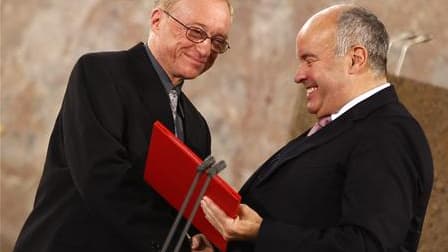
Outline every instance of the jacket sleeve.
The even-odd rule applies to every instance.
[[[62,106],[63,134],[66,158],[76,189],[80,194],[85,206],[93,216],[113,233],[129,243],[130,250],[145,251],[150,251],[151,245],[150,239],[162,234],[155,234],[152,226],[157,225],[161,218],[169,214],[153,207],[155,197],[146,186],[137,169],[134,168],[124,141],[124,133],[125,121],[127,120],[122,98],[114,83],[112,76],[95,58],[88,55],[82,57],[75,66],[72,72]]]

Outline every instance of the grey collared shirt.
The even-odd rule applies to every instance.
[[[156,71],[158,76],[162,83],[168,95],[173,89],[176,92],[178,101],[174,103],[178,105],[176,110],[172,112],[177,114],[174,115],[175,135],[184,142],[183,119],[183,111],[182,107],[179,103],[179,98],[181,94],[181,90],[183,82],[176,86],[173,85],[167,74],[151,52],[148,46],[145,44],[147,55],[152,65]],[[173,104],[169,104],[171,108]],[[170,102],[171,103],[171,99]]]

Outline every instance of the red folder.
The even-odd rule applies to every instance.
[[[203,161],[193,152],[169,130],[158,121],[154,123],[147,159],[144,178],[146,182],[164,198],[170,205],[179,210],[196,173],[197,166]],[[225,211],[227,215],[233,218],[237,216],[238,208],[242,197],[228,184],[218,176],[214,176],[211,181],[205,195],[210,198]],[[225,251],[227,244],[219,232],[207,221],[201,208],[199,208],[192,223],[197,229],[207,237],[209,241],[222,251]],[[188,218],[192,210],[194,204],[199,194],[200,189],[204,183],[206,176],[204,173],[200,179],[192,196],[184,214],[184,218]],[[180,229],[184,228],[181,225]]]

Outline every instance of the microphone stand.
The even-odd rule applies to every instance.
[[[225,162],[221,160],[206,171],[207,172],[207,176],[206,180],[202,186],[201,190],[198,197],[197,198],[193,208],[181,234],[176,245],[174,252],[178,252],[179,251],[185,236],[187,234],[187,230],[188,230],[199,207],[201,201],[206,191],[213,176],[214,176],[224,169],[226,166]]]
[[[171,241],[183,215],[186,209],[195,188],[199,180],[201,174],[206,171],[209,167],[215,164],[215,160],[213,156],[209,156],[197,167],[196,172],[196,174],[184,200],[174,222],[171,227],[168,235],[163,244],[161,252],[166,252]]]

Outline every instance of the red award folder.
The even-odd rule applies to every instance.
[[[202,163],[201,159],[161,123],[157,121],[154,124],[147,157],[144,177],[145,181],[165,199],[170,205],[179,210],[196,173],[197,166]],[[242,197],[228,184],[218,176],[214,176],[211,181],[205,195],[210,198],[225,211],[227,215],[233,218],[237,216],[238,208]],[[199,208],[192,222],[193,225],[202,233],[218,248],[222,251],[226,251],[227,244],[219,232],[207,221],[201,208]],[[192,210],[194,204],[199,194],[200,189],[204,183],[207,174],[203,174],[200,179],[192,196],[184,214],[184,218],[188,218]]]

